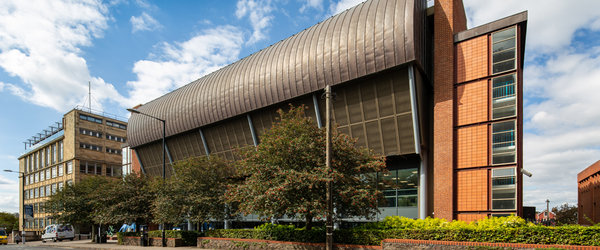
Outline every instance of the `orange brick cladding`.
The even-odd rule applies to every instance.
[[[488,125],[475,125],[477,126],[472,126],[460,128],[457,131],[457,168],[461,168],[480,167],[488,165]]]
[[[456,90],[457,102],[457,126],[476,123],[483,122],[488,120],[488,80],[482,80],[458,86]]]
[[[458,43],[456,46],[456,81],[460,83],[484,77],[488,75],[488,38],[486,34],[482,36]]]
[[[466,29],[466,18],[462,1],[458,0],[435,0],[434,7],[434,77],[434,84],[433,151],[433,170],[434,180],[433,193],[434,199],[433,210],[435,217],[444,218],[450,220],[454,219],[454,177],[453,168],[454,156],[454,135],[453,131],[454,109],[453,105],[454,99],[454,92],[453,88],[454,80],[454,44],[453,39],[455,34]]]
[[[457,173],[457,211],[479,211],[488,209],[488,204],[487,199],[488,193],[487,170],[485,169],[462,171]]]
[[[483,219],[487,217],[487,214],[469,213],[461,213],[457,215],[457,219],[459,220],[466,221],[475,221],[481,219]]]

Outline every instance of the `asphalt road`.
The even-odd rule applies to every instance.
[[[45,250],[47,249],[52,250],[67,249],[65,248],[54,248],[46,246],[39,246],[18,244],[18,245],[11,244],[9,245],[2,245],[0,246],[0,250],[10,249],[27,250],[39,250],[43,249]]]

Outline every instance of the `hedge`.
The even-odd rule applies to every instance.
[[[202,233],[195,231],[183,231],[165,230],[165,238],[177,238],[182,239],[184,246],[195,246],[197,243],[197,238],[203,235]],[[125,236],[141,236],[141,232],[118,232],[117,234],[118,244],[122,245],[124,235]],[[148,237],[153,238],[162,238],[162,231],[160,230],[148,231]]]
[[[441,219],[433,219],[417,220],[398,217],[389,217],[380,222],[368,223],[358,228],[338,230],[334,231],[334,242],[344,244],[371,245],[380,245],[383,239],[408,239],[454,241],[489,242],[544,244],[579,245],[600,246],[600,226],[585,227],[576,225],[553,227],[542,226],[529,223],[515,216],[500,218],[489,218],[470,223],[459,221],[448,222]],[[255,239],[319,243],[325,242],[325,232],[323,228],[308,230],[291,226],[265,224],[254,229],[224,229],[212,230],[205,233],[206,237]]]
[[[130,236],[140,236],[140,233],[138,232],[116,232],[117,236],[118,244],[121,245],[123,244],[123,237]]]

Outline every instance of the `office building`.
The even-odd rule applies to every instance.
[[[121,176],[121,146],[126,140],[127,123],[123,119],[105,114],[82,109],[73,109],[64,115],[61,121],[27,140],[25,150],[19,157],[19,171],[25,174],[23,191],[21,182],[20,208],[19,213],[23,215],[23,198],[25,205],[33,205],[33,218],[28,218],[24,223],[21,215],[20,225],[25,227],[25,231],[29,231],[38,236],[45,226],[55,222],[49,213],[43,211],[43,202],[59,190],[88,176]]]
[[[141,112],[166,120],[167,177],[172,173],[171,163],[195,156],[214,154],[229,159],[235,159],[234,149],[238,146],[259,145],[261,136],[275,122],[276,109],[288,107],[289,103],[308,106],[307,114],[320,126],[324,126],[324,101],[321,97],[325,86],[330,85],[336,96],[333,106],[333,117],[339,131],[358,139],[358,144],[386,156],[389,175],[379,175],[390,185],[381,186],[387,202],[381,205],[379,219],[389,215],[423,218],[427,216],[470,221],[488,216],[504,216],[510,214],[522,215],[522,88],[522,75],[527,16],[526,11],[468,30],[464,8],[461,0],[436,0],[430,8],[422,0],[369,0],[137,108]],[[129,145],[140,161],[140,172],[160,176],[162,172],[162,123],[151,118],[135,114],[130,117],[128,131]]]

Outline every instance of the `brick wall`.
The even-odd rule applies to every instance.
[[[600,222],[600,160],[579,173],[578,176],[578,223],[585,225],[592,225]]]
[[[444,218],[450,220],[454,219],[453,211],[454,209],[454,175],[453,171],[454,153],[454,135],[453,131],[454,111],[453,103],[454,99],[454,94],[453,85],[455,76],[454,73],[454,45],[453,38],[455,33],[466,29],[466,19],[461,0],[436,0],[434,4],[434,89],[433,154],[433,165],[434,185],[433,189],[434,203],[433,208],[435,217]]]

